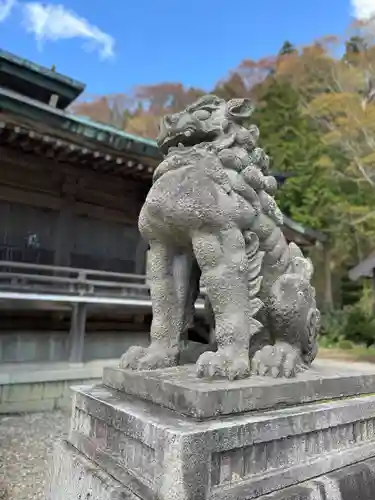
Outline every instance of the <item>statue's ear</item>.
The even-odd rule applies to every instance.
[[[232,99],[227,102],[227,115],[233,120],[240,120],[238,121],[244,120],[250,117],[253,113],[254,109],[249,98],[243,98],[241,99]]]

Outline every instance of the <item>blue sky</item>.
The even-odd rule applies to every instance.
[[[350,23],[353,10],[350,0],[231,0],[159,0],[66,0],[44,3],[15,0],[0,0],[0,48],[47,66],[55,64],[58,71],[86,83],[88,94],[100,94],[129,91],[134,85],[174,81],[179,81],[209,90],[215,83],[245,58],[255,59],[277,52],[286,38],[297,45],[308,43],[318,37],[329,34],[342,34]],[[375,0],[353,0],[362,11],[372,5],[375,13]]]

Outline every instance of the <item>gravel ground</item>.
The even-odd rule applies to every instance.
[[[0,500],[44,500],[44,480],[48,461],[54,442],[67,433],[69,419],[69,413],[65,411],[16,415],[0,417]]]

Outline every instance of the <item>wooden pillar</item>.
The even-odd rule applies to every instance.
[[[75,195],[79,186],[79,182],[76,178],[70,177],[65,177],[61,187],[62,199],[62,203],[58,217],[56,231],[54,265],[59,266],[70,266],[70,255],[72,247],[72,243],[74,236],[72,232],[72,228],[74,216]]]
[[[71,320],[70,333],[69,338],[70,336],[70,344],[69,362],[74,363],[79,363],[83,362],[84,350],[84,343],[86,327],[87,309],[87,304],[80,303],[73,305]]]
[[[327,243],[323,243],[323,251],[324,273],[324,309],[328,311],[333,310],[333,299],[332,282],[331,261],[329,247],[329,243],[325,242]]]

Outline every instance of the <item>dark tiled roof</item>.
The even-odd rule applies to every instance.
[[[57,72],[53,69],[49,69],[5,51],[0,50],[0,86],[20,93],[28,96],[38,101],[44,102],[48,104],[52,95],[58,96],[57,107],[64,109],[68,106],[82,93],[85,88],[84,84]]]

